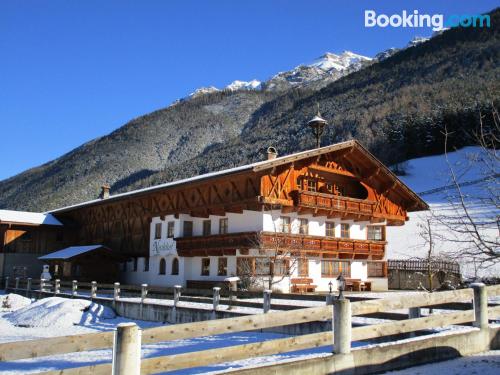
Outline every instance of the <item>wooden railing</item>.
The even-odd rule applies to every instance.
[[[339,196],[328,194],[300,190],[295,193],[295,205],[299,206],[323,209],[331,211],[335,211],[343,213],[361,214],[370,216],[374,213],[375,202],[368,200]]]
[[[374,259],[381,259],[384,255],[386,242],[328,237],[276,232],[243,232],[219,235],[176,238],[176,245],[179,255],[184,256],[200,255],[200,251],[205,253],[201,255],[217,255],[216,252],[227,255],[236,249],[263,248],[300,250],[304,251],[333,254],[342,253],[372,255]]]
[[[119,327],[122,331],[130,328],[130,335],[126,334],[116,336],[117,345],[114,349],[114,366],[129,366],[136,361],[140,361],[141,374],[148,374],[203,366],[261,356],[270,355],[323,346],[333,345],[333,353],[350,352],[351,341],[368,340],[385,336],[472,322],[479,329],[488,329],[488,318],[500,318],[500,306],[487,308],[487,295],[500,295],[500,285],[491,286],[475,285],[476,290],[470,289],[413,295],[358,302],[349,302],[348,300],[334,301],[334,306],[323,306],[283,312],[278,312],[203,322],[181,324],[144,329],[141,335],[133,330],[133,326]],[[303,335],[268,341],[200,351],[193,353],[186,353],[141,359],[135,345],[123,345],[120,340],[134,340],[138,345],[261,329],[333,319],[332,327],[338,327],[332,331]],[[0,344],[0,361],[7,361],[113,347],[114,332],[102,332],[89,334],[49,338]],[[474,299],[476,309],[442,314],[436,314],[399,321],[351,328],[351,316],[355,316],[408,308],[413,309],[422,307],[462,301]],[[91,373],[96,374],[110,374],[112,363],[106,363],[97,365],[43,372],[51,375]]]

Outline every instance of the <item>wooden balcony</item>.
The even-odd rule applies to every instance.
[[[375,201],[365,200],[328,194],[299,190],[294,193],[294,204],[304,211],[304,208],[312,210],[314,213],[319,214],[327,215],[331,217],[337,216],[365,219],[369,220],[369,218],[373,216],[375,209]]]
[[[326,254],[334,257],[382,259],[385,252],[385,242],[317,236],[295,234],[267,232],[242,232],[229,234],[175,238],[179,256],[211,256],[236,255],[236,249],[245,250],[252,248],[257,248],[282,251],[291,251],[301,253],[308,253],[312,256]]]

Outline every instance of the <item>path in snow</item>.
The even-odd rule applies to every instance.
[[[470,356],[467,356],[446,361],[418,366],[398,371],[386,372],[385,375],[446,375],[496,375],[500,374],[500,350],[495,350]]]

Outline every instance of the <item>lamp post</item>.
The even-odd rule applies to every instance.
[[[316,147],[319,148],[321,143],[321,137],[324,131],[325,126],[329,124],[328,123],[327,121],[321,117],[319,110],[319,104],[318,106],[318,110],[317,115],[310,120],[307,124],[312,130],[313,134],[316,138]]]
[[[345,287],[345,280],[342,274],[337,278],[338,289],[339,291],[338,300],[343,300],[344,298],[343,291],[344,293]]]
[[[332,290],[333,284],[331,280],[328,284],[329,288],[329,293],[332,294]]]

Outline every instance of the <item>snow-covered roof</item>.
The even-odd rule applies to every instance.
[[[101,248],[109,250],[110,249],[101,245],[89,245],[85,246],[73,246],[51,253],[45,255],[38,258],[38,259],[43,260],[68,259],[69,259],[78,255],[96,250]]]
[[[0,223],[15,223],[19,224],[40,225],[51,225],[62,226],[63,224],[50,213],[42,213],[21,211],[9,210],[0,210]]]
[[[365,154],[374,163],[385,171],[388,176],[399,184],[409,196],[420,203],[421,207],[428,209],[427,204],[416,194],[400,180],[384,165],[363,147],[360,143],[355,140],[350,140],[344,142],[283,156],[236,167],[179,180],[165,183],[140,189],[123,193],[113,195],[105,199],[100,198],[64,207],[50,211],[52,213],[59,213],[71,210],[77,208],[94,204],[101,202],[106,202],[124,197],[133,196],[177,186],[208,179],[250,170],[257,171],[268,169],[285,163],[316,156],[330,152],[342,150],[347,148],[354,147],[358,149]]]

